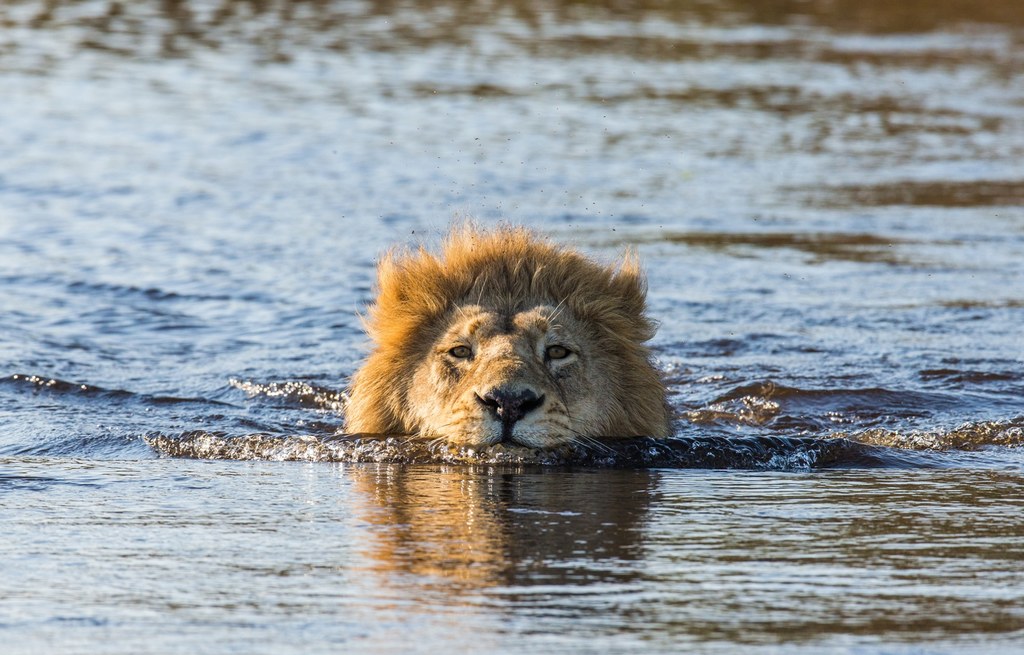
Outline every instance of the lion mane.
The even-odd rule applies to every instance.
[[[363,320],[373,344],[369,357],[352,378],[346,412],[347,433],[424,434],[425,418],[410,399],[436,397],[435,409],[442,411],[454,390],[444,383],[428,389],[421,373],[454,322],[470,308],[504,318],[510,330],[510,318],[538,307],[547,307],[542,326],[566,314],[577,328],[577,337],[585,342],[590,364],[588,380],[579,381],[576,387],[601,396],[586,403],[585,415],[570,430],[583,437],[667,436],[670,422],[665,389],[646,343],[655,333],[657,324],[646,316],[646,281],[635,252],[627,252],[617,265],[604,266],[567,247],[556,244],[523,228],[507,226],[488,230],[470,225],[452,229],[437,255],[421,246],[418,250],[393,249],[384,255],[378,265],[375,299]],[[573,405],[562,389],[555,389],[564,402],[558,406],[568,412]],[[547,384],[560,384],[546,368]]]

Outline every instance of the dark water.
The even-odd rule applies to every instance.
[[[1016,0],[930,3],[777,1],[456,3],[212,2],[121,3],[99,0],[0,4],[0,635],[5,653],[271,653],[492,651],[503,652],[1015,653],[1024,647],[1024,105],[1024,13]],[[462,216],[526,223],[610,261],[625,245],[637,247],[649,271],[651,311],[662,323],[654,344],[679,418],[673,441],[624,443],[585,453],[461,452],[393,439],[341,437],[345,382],[367,351],[357,314],[370,298],[375,258],[392,243],[430,243]]]

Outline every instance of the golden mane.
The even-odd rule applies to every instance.
[[[505,227],[489,230],[466,226],[451,231],[437,255],[427,250],[392,249],[379,261],[375,302],[369,307],[364,326],[373,342],[373,352],[352,380],[346,425],[348,432],[397,434],[416,432],[418,428],[405,410],[414,372],[446,329],[446,322],[461,305],[481,305],[500,312],[513,313],[539,305],[556,305],[589,327],[598,352],[611,361],[618,378],[609,381],[621,398],[608,425],[624,434],[666,434],[668,418],[663,386],[651,362],[651,353],[644,344],[655,334],[656,324],[646,316],[646,281],[635,253],[627,252],[619,265],[601,266],[574,250],[554,244],[524,228]]]

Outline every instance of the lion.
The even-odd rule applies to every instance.
[[[524,228],[508,226],[488,230],[470,225],[452,229],[439,252],[391,250],[378,262],[376,297],[363,320],[373,344],[372,352],[350,381],[345,432],[403,435],[445,440],[455,446],[484,447],[502,443],[538,449],[550,449],[599,437],[667,436],[670,432],[670,413],[664,385],[646,343],[654,336],[656,325],[646,314],[646,280],[635,253],[628,251],[617,265],[602,266],[573,249],[555,244]]]

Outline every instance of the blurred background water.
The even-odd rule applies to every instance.
[[[1024,408],[1024,14],[1017,0],[914,2],[794,0],[448,2],[11,0],[0,4],[0,517],[0,634],[11,653],[170,653],[489,650],[508,652],[1017,652],[1024,644]],[[684,466],[634,469],[166,459],[151,443],[206,444],[190,454],[325,460],[307,444],[332,438],[341,427],[344,384],[368,350],[357,315],[371,298],[374,261],[393,243],[435,243],[451,220],[526,223],[610,262],[626,245],[637,247],[649,272],[651,313],[662,322],[653,346],[671,387],[679,440],[709,440],[717,450]],[[818,445],[839,438],[874,449],[822,460]]]

